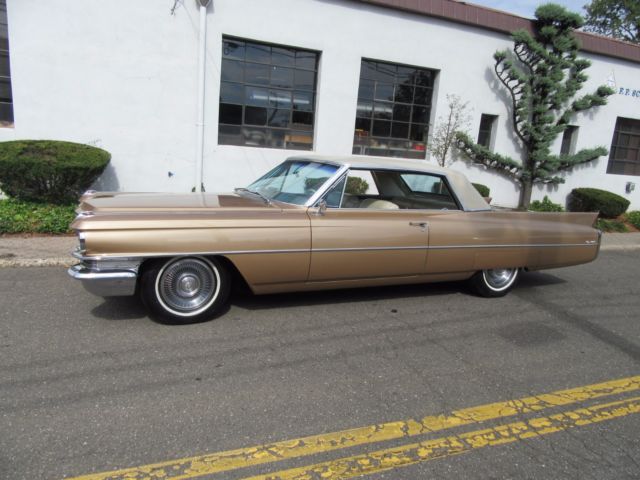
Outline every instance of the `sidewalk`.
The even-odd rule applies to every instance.
[[[70,254],[77,244],[76,236],[57,236],[29,237],[11,236],[9,237],[0,237],[0,268],[15,267],[70,266],[78,262]],[[601,251],[622,250],[640,250],[640,233],[604,233],[601,246]]]

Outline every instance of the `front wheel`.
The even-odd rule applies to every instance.
[[[230,282],[228,273],[219,260],[202,257],[180,257],[161,261],[155,261],[143,269],[141,280],[140,289],[142,300],[151,315],[162,323],[183,324],[195,323],[208,320],[219,314],[227,301],[230,289]]]
[[[503,268],[501,269],[488,269],[477,272],[469,281],[472,290],[479,295],[485,297],[500,297],[506,295],[514,286],[519,276],[520,269],[516,268]]]

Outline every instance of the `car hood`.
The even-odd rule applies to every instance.
[[[91,212],[95,214],[105,213],[152,212],[162,212],[215,210],[278,209],[282,209],[284,205],[278,202],[268,204],[261,198],[249,193],[244,194],[228,193],[217,194],[211,193],[132,193],[110,192],[99,192],[85,195],[81,198],[78,213],[85,212]]]

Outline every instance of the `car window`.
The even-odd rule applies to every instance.
[[[362,208],[380,210],[423,209],[455,209],[459,208],[448,187],[444,178],[436,175],[388,170],[369,170],[353,169],[330,189],[324,198],[329,208]]]

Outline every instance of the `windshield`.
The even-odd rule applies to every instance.
[[[247,187],[247,191],[253,191],[271,200],[276,200],[292,204],[303,205],[308,201],[311,196],[335,174],[339,167],[335,165],[302,160],[289,160],[281,164]]]

